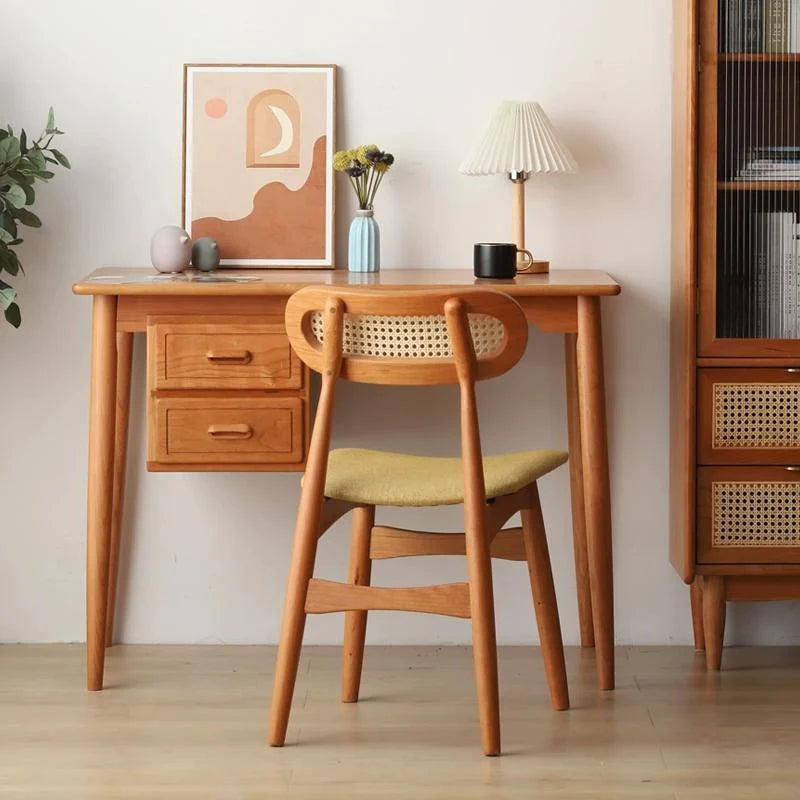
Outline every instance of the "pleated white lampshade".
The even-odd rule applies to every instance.
[[[459,172],[470,175],[488,175],[500,173],[528,173],[577,172],[577,164],[539,104],[535,102],[523,102],[503,101],[489,122],[485,130],[459,168]]]

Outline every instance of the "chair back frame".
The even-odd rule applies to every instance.
[[[516,301],[498,291],[485,289],[400,291],[380,288],[354,287],[307,287],[292,295],[286,306],[286,329],[293,349],[310,368],[320,373],[326,372],[323,347],[312,330],[312,314],[323,311],[323,342],[328,336],[328,323],[332,321],[327,307],[331,300],[340,300],[344,314],[361,316],[392,317],[447,317],[445,307],[448,301],[460,301],[470,318],[480,314],[492,318],[501,324],[505,335],[496,350],[478,355],[475,366],[475,380],[482,380],[498,376],[509,370],[523,355],[527,342],[528,328],[524,313]],[[389,385],[421,385],[454,384],[459,382],[458,361],[454,346],[452,356],[444,358],[384,357],[376,355],[342,353],[340,377],[351,381]],[[452,346],[453,332],[448,318],[447,327]],[[344,331],[344,320],[339,324]]]

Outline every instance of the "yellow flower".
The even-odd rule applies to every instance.
[[[342,171],[348,168],[352,161],[351,151],[345,150],[334,152],[333,161],[333,166],[336,171]]]
[[[372,162],[367,157],[367,153],[373,151],[379,151],[378,145],[370,144],[360,146],[354,151],[355,155],[355,159],[361,164],[368,167]]]

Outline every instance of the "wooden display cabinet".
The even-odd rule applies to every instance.
[[[800,19],[793,34],[790,13],[793,0],[674,0],[673,192],[672,219],[671,352],[670,559],[680,575],[690,585],[695,646],[705,649],[708,668],[720,669],[726,601],[800,598],[800,241]]]

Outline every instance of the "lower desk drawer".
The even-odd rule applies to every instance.
[[[697,537],[698,562],[702,564],[795,564],[800,563],[800,472],[794,468],[771,466],[702,467],[698,469]]]
[[[221,398],[153,397],[151,403],[148,462],[149,469],[237,469],[273,469],[290,470],[303,468],[305,409],[303,399],[295,397],[255,397]]]

